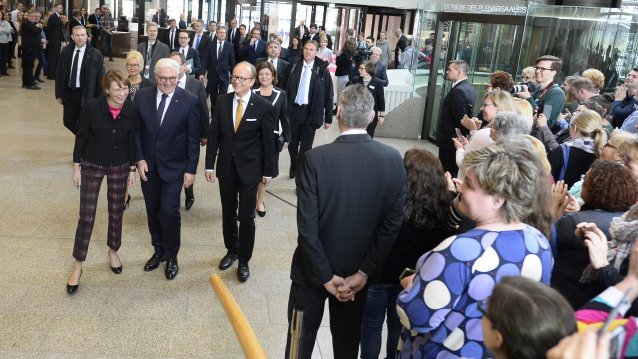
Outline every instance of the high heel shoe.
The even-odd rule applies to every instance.
[[[68,294],[71,295],[75,293],[78,290],[79,286],[79,279],[81,278],[82,272],[82,268],[81,271],[79,278],[78,276],[78,284],[74,285],[71,285],[67,283],[66,288]]]
[[[115,253],[120,263],[120,266],[116,267],[113,267],[110,262],[110,257],[107,252],[107,254],[109,261],[109,265],[113,273],[118,274],[120,274],[122,271],[123,267],[121,263],[121,261],[116,251]]]
[[[266,214],[265,206],[265,202],[263,202],[264,211],[259,211],[257,208],[256,211],[259,217],[264,217]]]
[[[131,198],[130,194],[129,194],[125,203],[125,209],[128,208],[131,200]]]

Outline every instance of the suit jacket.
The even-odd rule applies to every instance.
[[[151,61],[149,71],[149,79],[154,81],[154,69],[155,65],[159,59],[163,58],[167,58],[169,56],[170,50],[168,46],[160,41],[156,41],[152,53],[151,57]],[[142,55],[146,62],[147,51],[148,47],[148,42],[145,42],[138,44],[137,49]],[[144,68],[142,68],[142,74],[144,74]],[[146,64],[143,65],[146,66]]]
[[[99,25],[99,20],[97,16],[93,13],[94,14],[89,15],[88,19],[88,23],[91,24],[95,25]],[[100,32],[99,28],[95,27],[91,27],[91,35],[94,36],[98,36]]]
[[[407,39],[405,35],[401,35],[397,42],[395,50],[395,63],[398,67],[399,59],[399,51],[403,52],[405,49],[407,45]]]
[[[243,61],[246,61],[254,65],[256,64],[257,59],[266,56],[266,42],[260,39],[256,40],[257,44],[257,49],[255,49],[255,44],[250,45],[250,41],[247,41],[246,45],[240,49],[240,55]]]
[[[184,20],[180,20],[178,24],[178,29],[187,29],[187,25],[185,21]]]
[[[362,77],[356,77],[353,81],[349,82],[346,86],[354,84],[360,84],[366,86],[371,93],[374,99],[374,109],[375,113],[374,117],[373,122],[378,122],[378,111],[385,111],[385,104],[384,89],[382,84],[380,80],[375,77],[371,79],[367,86],[365,85]]]
[[[389,83],[389,81],[387,75],[387,69],[385,65],[379,61],[375,64],[375,78],[380,81],[383,87],[387,87]]]
[[[235,33],[233,37],[233,29],[228,27],[227,32],[227,41],[231,42],[233,44],[234,48],[235,59],[237,60],[239,56],[240,43],[241,41],[240,34],[240,30],[238,26],[235,30]]]
[[[260,181],[263,176],[272,177],[275,165],[275,149],[273,145],[273,134],[274,130],[272,117],[273,107],[268,101],[261,97],[251,93],[248,106],[244,110],[242,119],[236,133],[233,119],[235,115],[232,110],[235,92],[219,96],[211,119],[206,156],[206,169],[214,169],[216,164],[217,177],[221,180],[229,176],[234,163],[240,181],[244,184],[254,184]]]
[[[454,87],[450,91],[445,98],[441,109],[439,122],[438,124],[437,139],[439,147],[453,149],[454,147],[452,140],[456,135],[455,128],[460,128],[465,136],[469,133],[461,124],[461,120],[465,114],[472,118],[472,109],[475,99],[475,90],[466,79],[460,82]]]
[[[309,40],[313,40],[319,43],[319,39],[320,37],[319,32],[315,32],[314,34],[308,34],[308,37],[306,41]]]
[[[201,62],[201,66],[199,74],[204,75],[207,71],[209,77],[216,76],[221,81],[227,84],[230,83],[230,73],[235,64],[234,52],[232,42],[224,41],[220,59],[217,56],[217,51],[218,41],[215,37],[215,40],[210,42],[206,53]]]
[[[209,43],[211,42],[211,38],[206,34],[202,33],[199,46],[196,50],[198,51],[200,59],[201,60],[205,57]],[[195,33],[189,44],[191,47],[195,48],[195,46],[197,34]]]
[[[286,142],[290,142],[291,137],[291,133],[286,92],[279,88],[273,86],[273,93],[271,97],[271,101],[273,108],[273,128],[277,138],[282,131]],[[253,93],[261,96],[259,87],[258,89],[253,89]]]
[[[308,96],[309,102],[309,113],[308,120],[311,125],[318,128],[324,123],[332,123],[333,111],[333,86],[331,77],[327,68],[328,63],[317,57],[315,57],[310,83]],[[289,106],[295,103],[295,99],[297,95],[302,73],[304,61],[302,57],[297,63],[293,64],[288,78],[286,91],[288,95]],[[291,118],[292,123],[297,120]]]
[[[304,34],[302,38],[300,30],[301,26],[297,26],[294,31],[293,35],[296,35],[300,37],[301,43],[302,45],[309,37],[309,31],[308,27],[304,25],[303,27],[304,29]]]
[[[135,144],[135,161],[145,160],[150,172],[156,168],[161,180],[168,182],[180,181],[185,173],[196,174],[199,157],[200,130],[201,131],[199,99],[187,91],[177,87],[167,108],[162,125],[158,126],[157,111],[157,87],[149,87],[138,90],[135,99],[135,103],[138,107],[139,113],[139,125],[136,129]]]
[[[103,61],[103,56],[101,52],[87,44],[81,66],[80,73],[81,106],[85,105],[86,101],[101,95],[103,91],[101,82],[105,71]],[[71,75],[72,64],[75,48],[74,44],[64,47],[59,58],[57,74],[55,81],[55,97],[60,98],[64,101],[68,100],[70,93],[69,82]]]
[[[187,62],[188,61],[192,59],[192,63],[190,76],[197,76],[202,70],[200,57],[198,51],[191,47],[190,48],[189,46],[185,57]],[[181,48],[179,46],[175,51],[181,52]]]
[[[22,38],[22,47],[30,49],[37,49],[40,45],[40,38],[41,30],[36,27],[35,23],[31,22],[32,21],[24,20],[20,27],[20,31]]]
[[[379,272],[398,235],[403,218],[406,175],[401,156],[397,150],[375,141],[367,134],[340,135],[333,143],[317,147],[305,153],[296,178],[298,193],[297,222],[298,226],[298,246],[293,255],[291,270],[291,281],[304,285],[320,287],[335,275],[347,277],[361,270],[372,278]]]
[[[187,77],[186,80],[185,89],[192,94],[198,97],[201,106],[200,107],[201,138],[208,138],[209,120],[209,112],[207,100],[207,93],[203,82],[195,78]]]
[[[87,20],[87,16],[85,15],[80,15],[80,22],[82,26],[86,27],[87,23],[88,24]]]
[[[288,62],[280,58],[277,61],[276,76],[277,74],[277,87],[284,89],[286,88],[286,84],[289,73],[290,65]],[[267,62],[269,57],[263,57],[256,60],[256,65],[262,62]]]
[[[170,35],[171,29],[169,28],[164,31],[163,30],[164,34],[162,40],[163,43],[168,45],[171,52],[174,51],[180,47],[178,40],[178,28],[175,29],[174,39],[172,45],[170,42]]]
[[[80,21],[72,17],[70,17],[68,25],[69,23],[68,29],[70,33],[72,33],[72,29],[76,26],[84,26]]]
[[[129,101],[125,101],[117,120],[113,119],[105,95],[88,100],[80,118],[73,154],[73,163],[79,163],[83,160],[102,166],[117,166],[127,163],[134,165],[134,132],[137,125],[138,117],[137,105]]]
[[[59,49],[63,40],[63,25],[58,15],[53,14],[49,17],[45,31],[48,43],[47,44],[47,50],[51,47],[57,47],[59,53]]]

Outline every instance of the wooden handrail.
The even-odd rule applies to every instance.
[[[268,357],[259,341],[232,294],[222,280],[217,274],[210,274],[209,280],[219,299],[225,311],[239,341],[246,358],[251,359],[267,359]]]

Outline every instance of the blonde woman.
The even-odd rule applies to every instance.
[[[582,73],[582,76],[591,80],[593,85],[594,85],[595,93],[599,94],[601,89],[604,87],[605,76],[602,72],[596,69],[591,68],[586,70]]]
[[[632,172],[638,179],[638,139],[634,138],[622,142],[619,146],[617,152],[617,156],[621,158],[623,164],[632,171]]]
[[[569,127],[570,139],[551,151],[548,156],[552,169],[552,175],[555,181],[564,180],[568,187],[580,180],[581,176],[585,174],[591,165],[601,154],[604,147],[607,142],[607,136],[602,127],[602,120],[599,114],[591,110],[585,110],[580,112],[573,117]]]
[[[329,64],[333,63],[333,52],[328,47],[327,49],[328,41],[328,40],[325,34],[320,35],[319,44],[320,45],[319,49],[317,52],[316,56],[327,62]]]
[[[463,139],[452,138],[456,149],[456,160],[459,170],[457,177],[460,179],[464,177],[463,162],[466,153],[482,148],[495,142],[490,137],[491,130],[489,127],[478,130],[478,119],[472,119],[466,116],[462,119],[461,123],[469,130],[472,136],[469,142],[460,143]],[[511,94],[504,91],[494,91],[486,94],[483,105],[481,108],[484,120],[489,123],[495,118],[497,112],[502,111],[515,111]]]
[[[154,85],[153,81],[152,81],[141,76],[141,71],[144,65],[144,60],[143,56],[140,52],[136,51],[130,51],[126,57],[126,69],[128,73],[128,79],[130,83],[129,90],[129,94],[128,98],[130,101],[134,101],[135,94],[140,88],[149,87]]]

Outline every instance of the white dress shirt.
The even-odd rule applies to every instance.
[[[303,67],[301,75],[306,77],[306,87],[305,89],[303,102],[301,105],[305,104],[309,104],[309,95],[311,79],[312,69],[314,65],[314,60],[309,64],[304,61],[302,62],[304,69]],[[301,77],[299,82],[301,86],[302,81]]]
[[[77,50],[81,50],[78,56],[78,63],[77,70],[78,72],[76,78],[76,88],[80,88],[81,85],[80,82],[81,67],[83,62],[83,58],[85,53],[86,48],[86,44],[81,48],[75,47],[73,52],[72,59],[71,68],[69,69],[73,69],[73,61]],[[69,80],[71,77],[72,79],[73,74],[70,74]]]
[[[242,118],[245,117],[244,115],[247,109],[249,101],[252,91],[248,91],[247,94],[242,97],[241,96],[242,104]],[[233,98],[233,107],[232,111],[233,123],[233,128],[237,127],[236,126],[236,116],[237,106],[237,101],[239,98],[236,93]]]

